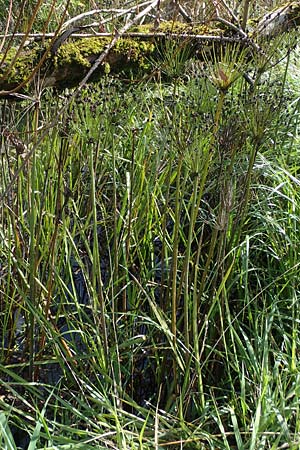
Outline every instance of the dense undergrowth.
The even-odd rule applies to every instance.
[[[298,119],[299,115],[299,92],[295,81],[297,70],[288,58],[278,67],[258,66],[253,87],[242,76],[247,63],[230,48],[230,54],[221,55],[221,62],[209,63],[203,75],[201,68],[190,64],[182,78],[182,61],[167,57],[161,69],[171,76],[169,82],[150,81],[127,86],[109,77],[99,84],[87,86],[75,100],[67,93],[38,92],[39,103],[2,103],[1,183],[0,314],[1,347],[0,448],[57,449],[258,449],[299,448],[299,231]],[[45,133],[46,126],[57,117],[57,124]]]

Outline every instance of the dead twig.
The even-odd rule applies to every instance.
[[[142,7],[146,6],[152,3],[152,1],[147,1],[142,3],[126,9],[96,9],[82,13],[78,15],[73,17],[67,21],[62,25],[61,29],[64,30],[75,23],[82,19],[98,14],[110,13],[114,15],[95,24],[93,26],[104,24],[121,17],[127,14],[129,14],[137,10]],[[87,25],[88,28],[93,25]]]

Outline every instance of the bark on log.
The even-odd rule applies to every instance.
[[[168,22],[160,24],[158,28],[153,29],[153,25],[134,26],[130,32],[122,35],[93,74],[89,81],[92,81],[108,73],[122,73],[130,77],[153,70],[156,61],[158,65],[162,54],[168,51],[171,41],[177,42],[180,49],[185,49],[187,57],[201,57],[203,48],[210,48],[213,42],[222,46],[232,42],[237,42],[259,52],[263,42],[300,25],[300,1],[289,3],[267,14],[262,18],[248,24],[248,34],[244,32],[242,28],[222,20],[213,22],[215,26],[198,25]],[[50,47],[50,40],[44,40],[45,43],[34,41],[15,58],[18,48],[10,48],[6,54],[0,55],[0,95],[9,96],[10,92],[30,92],[33,83],[38,81],[41,87],[55,87],[60,89],[78,84],[88,72],[93,64],[111,43],[113,36],[107,33],[89,34],[81,35],[78,28],[65,31]],[[34,77],[29,76],[34,72]],[[30,79],[28,83],[23,82]]]

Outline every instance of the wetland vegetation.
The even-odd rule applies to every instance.
[[[219,48],[201,61],[191,59],[179,42],[170,42],[156,61],[148,60],[154,69],[139,79],[105,73],[100,80],[77,89],[50,90],[36,79],[31,94],[18,101],[1,99],[0,270],[0,447],[6,450],[129,449],[143,450],[300,449],[299,277],[300,225],[299,131],[298,127],[300,100],[298,52],[293,32],[275,38],[249,64],[249,54],[238,42]],[[68,6],[66,18],[96,7],[121,7],[117,3],[106,5],[75,1]],[[42,1],[35,25],[40,30],[46,24],[55,31],[57,16],[46,16]],[[191,15],[198,2],[181,2]],[[23,0],[30,18],[32,2]],[[57,1],[55,6],[63,9],[66,2]]]

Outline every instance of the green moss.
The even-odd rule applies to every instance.
[[[117,42],[115,47],[113,51],[116,53],[124,55],[127,60],[137,64],[141,68],[146,69],[149,64],[148,59],[149,55],[153,53],[155,49],[155,45],[151,42],[143,41],[136,40],[128,38],[120,38]]]
[[[13,61],[19,48],[13,47],[8,50],[6,55],[4,63],[1,65],[0,76],[4,76],[8,72],[7,80],[7,84],[18,84],[22,82],[28,78],[36,65],[39,59],[39,52],[35,49],[25,51],[20,54],[15,61]]]
[[[68,64],[74,63],[88,69],[91,65],[89,57],[99,54],[105,49],[105,46],[112,40],[109,38],[85,38],[63,44],[58,50],[56,56],[55,54],[54,63],[55,67],[59,67]],[[155,48],[154,44],[149,42],[136,40],[128,38],[122,38],[118,40],[111,53],[123,54],[127,61],[137,63],[142,68],[146,68],[147,62],[147,56],[153,52]]]
[[[146,34],[151,32],[172,33],[197,35],[201,35],[205,34],[212,35],[218,34],[220,32],[220,28],[214,28],[210,26],[204,25],[196,25],[188,24],[176,21],[170,21],[168,22],[162,22],[157,29],[154,30],[153,24],[138,25],[131,28],[130,32],[144,33]]]
[[[54,63],[55,67],[62,66],[66,64],[75,63],[81,66],[86,67],[90,67],[91,63],[87,58],[92,55],[99,54],[103,51],[106,45],[110,42],[110,38],[88,38],[86,39],[81,39],[63,44],[58,50],[56,55],[54,59]]]

